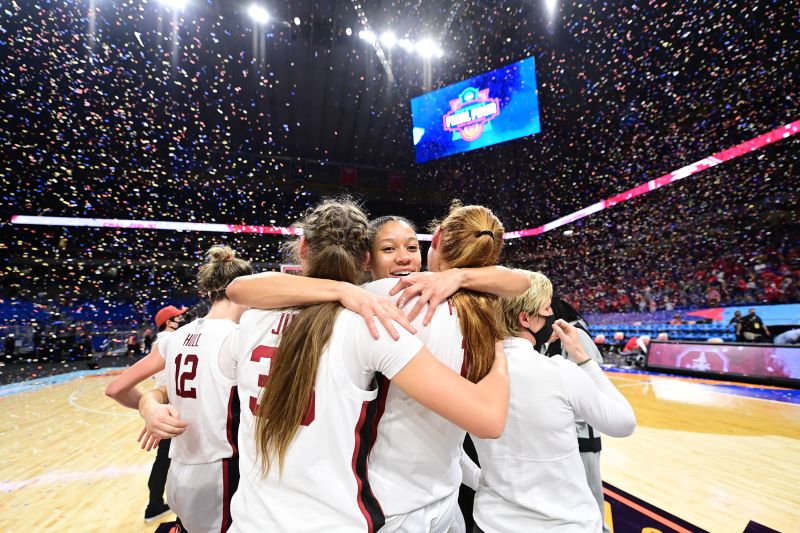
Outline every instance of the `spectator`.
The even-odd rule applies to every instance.
[[[745,342],[741,332],[742,322],[742,315],[741,311],[736,310],[733,317],[729,322],[729,326],[733,325],[735,332],[735,338],[736,342]]]
[[[39,357],[39,353],[43,337],[42,329],[37,325],[33,324],[32,340],[34,357],[37,358]]]
[[[126,357],[130,357],[133,356],[137,358],[141,355],[141,348],[136,331],[134,331],[127,337],[126,346]]]
[[[16,348],[16,339],[14,333],[8,333],[6,336],[4,346],[4,353],[6,361],[10,361],[14,359]]]
[[[151,350],[153,343],[153,334],[152,330],[148,328],[144,333],[144,352],[149,353]]]
[[[768,328],[766,327],[760,317],[758,317],[754,308],[748,310],[748,315],[742,318],[741,325],[742,336],[746,342],[757,343],[765,342],[768,340],[769,332]]]

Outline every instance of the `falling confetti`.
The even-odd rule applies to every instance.
[[[229,5],[196,2],[177,14],[153,1],[96,2],[50,1],[5,4],[0,12],[0,139],[4,148],[0,170],[2,218],[16,214],[255,225],[290,226],[310,204],[340,190],[340,164],[358,165],[358,189],[372,215],[406,214],[421,226],[443,213],[451,197],[490,206],[510,229],[535,227],[800,117],[800,24],[791,2],[565,3],[550,17],[537,2],[455,3],[390,1],[357,9],[346,3],[321,3],[313,13],[293,13],[260,28]],[[563,295],[586,310],[602,311],[676,308],[721,302],[800,301],[797,230],[798,139],[787,140],[588,218],[548,235],[508,242],[504,262],[545,271]],[[203,250],[223,239],[263,270],[281,265],[280,238],[255,235],[14,226],[3,222],[0,246],[0,326],[27,326],[32,321],[70,320],[97,328],[143,327],[159,304],[200,301],[192,280]],[[409,98],[528,56],[536,57],[542,127],[539,135],[418,166],[414,164]],[[426,60],[400,47],[379,50],[357,37],[366,20],[376,34],[392,27],[400,40],[434,39],[444,56]],[[387,191],[389,172],[403,172],[403,192]]]

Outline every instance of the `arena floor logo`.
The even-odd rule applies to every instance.
[[[458,98],[450,101],[450,110],[443,117],[444,130],[453,132],[453,140],[462,139],[468,142],[476,141],[484,132],[491,130],[491,120],[497,117],[500,113],[499,98],[489,98],[489,89],[479,90],[473,87],[469,87],[460,93]]]

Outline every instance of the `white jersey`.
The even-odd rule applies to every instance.
[[[607,435],[626,436],[631,434],[635,426],[635,416],[629,403],[609,381],[594,360],[580,366],[560,357],[549,358],[536,352],[528,339],[510,338],[504,341],[510,384],[510,404],[507,422],[502,437],[494,440],[472,438],[481,463],[481,476],[475,498],[473,515],[478,526],[487,533],[527,531],[601,532],[602,520],[598,506],[588,486],[578,447],[575,419],[581,417]]]
[[[157,348],[161,351],[160,345],[163,345],[165,340],[175,331],[169,331],[165,330],[158,332],[155,342],[153,344],[153,348]],[[167,370],[166,365],[164,369],[156,373],[153,377],[156,383],[156,387],[160,387],[167,384]]]
[[[239,396],[242,408],[239,432],[240,482],[232,502],[233,531],[255,532],[268,531],[293,532],[373,532],[384,524],[383,512],[371,489],[367,471],[367,458],[374,439],[376,425],[381,415],[378,390],[372,385],[377,371],[389,378],[394,377],[422,348],[421,342],[403,330],[399,341],[393,341],[384,329],[378,342],[373,339],[363,319],[351,311],[341,310],[336,318],[331,337],[320,358],[314,392],[306,417],[284,457],[282,477],[276,465],[262,477],[262,464],[256,452],[255,417],[260,390],[267,382],[271,359],[275,354],[281,335],[294,316],[292,311],[265,311],[249,310],[241,318],[239,359],[236,364]]]
[[[178,329],[159,345],[159,350],[165,359],[169,402],[179,410],[182,420],[189,422],[185,432],[172,440],[169,453],[171,459],[189,464],[209,463],[235,455],[235,443],[232,428],[235,421],[232,407],[235,402],[235,381],[225,378],[219,368],[219,354],[227,338],[238,329],[237,323],[226,319],[211,319],[199,318]]]
[[[457,491],[462,481],[461,448],[466,432],[459,427],[413,400],[397,386],[389,385],[384,415],[380,419],[376,441],[369,459],[369,473],[372,487],[387,516],[405,514],[437,502]],[[417,337],[428,347],[435,357],[456,372],[466,377],[467,371],[464,343],[455,309],[449,300],[438,306],[428,327],[423,326],[424,310],[414,321]],[[365,289],[386,297],[397,281],[393,279],[383,279],[364,285]],[[416,300],[406,303],[406,309],[412,308]]]

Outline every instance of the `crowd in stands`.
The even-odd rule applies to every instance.
[[[106,33],[89,60],[77,36],[86,30],[80,6],[65,2],[45,11],[18,4],[8,7],[14,31],[0,35],[8,56],[0,69],[5,114],[0,117],[0,134],[7,156],[0,169],[0,306],[4,325],[25,326],[33,309],[46,308],[104,326],[144,327],[149,305],[199,299],[191,281],[202,250],[224,240],[263,271],[281,265],[280,238],[255,235],[23,226],[4,223],[13,214],[288,226],[323,194],[333,192],[321,170],[310,171],[288,158],[294,135],[308,134],[271,122],[278,108],[263,98],[270,85],[297,81],[264,72],[250,80],[250,59],[240,49],[248,39],[224,41],[211,35],[239,34],[214,17],[194,22],[182,30],[203,46],[184,47],[175,61],[152,61],[128,35],[155,40],[151,14],[128,13],[112,19],[125,40]],[[514,41],[502,55],[483,47],[449,51],[436,83],[446,84],[464,72],[450,67],[464,63],[485,70],[530,54],[536,57],[543,131],[537,135],[407,169],[403,191],[365,200],[372,215],[407,214],[423,231],[428,220],[442,215],[450,197],[491,206],[509,230],[535,227],[792,121],[799,115],[797,56],[784,44],[794,38],[785,5],[773,9],[725,8],[710,18],[645,6],[588,3],[564,12],[562,44],[554,45],[545,37],[528,39],[522,52]],[[800,270],[797,238],[800,141],[795,136],[538,237],[508,241],[503,262],[544,271],[563,297],[585,312],[644,311],[707,307],[733,303],[800,302]],[[413,160],[409,116],[396,113],[391,100],[371,103],[376,129],[390,115],[393,128],[367,131],[366,137],[389,135],[395,164]],[[401,94],[419,92],[417,77],[397,71]],[[757,22],[774,30],[756,40],[748,29]],[[314,152],[290,155],[325,159],[325,145]],[[372,70],[375,79],[358,82],[381,84],[380,69]],[[288,47],[293,37],[283,34],[273,37]],[[347,63],[336,70],[358,79]],[[263,112],[259,119],[246,112],[254,108]],[[711,49],[715,60],[702,61]]]
[[[716,167],[693,179],[675,183],[536,238],[513,240],[509,256],[510,263],[544,270],[567,299],[589,312],[654,312],[658,310],[717,307],[723,305],[754,303],[780,303],[800,301],[800,252],[797,198],[786,189],[799,184],[797,163],[792,160],[789,151],[800,148],[800,143],[792,142],[770,154],[777,159],[770,161],[753,158]]]

